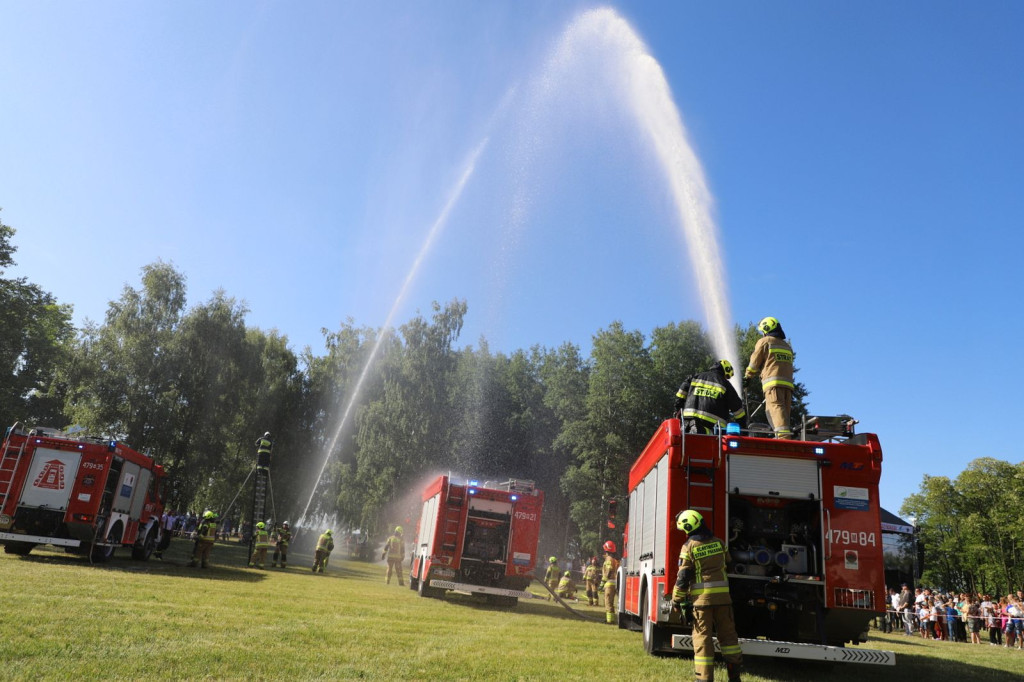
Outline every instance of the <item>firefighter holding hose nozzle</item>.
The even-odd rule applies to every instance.
[[[695,680],[699,682],[712,682],[714,678],[714,658],[715,654],[712,632],[717,634],[721,651],[726,662],[729,682],[738,682],[741,678],[742,654],[735,625],[726,567],[730,559],[726,543],[713,535],[699,512],[687,509],[676,516],[676,527],[688,535],[680,551],[679,569],[672,599],[674,606],[685,615],[692,607]]]
[[[709,370],[697,374],[685,380],[677,390],[675,409],[681,412],[684,433],[703,434],[713,434],[716,426],[723,429],[728,421],[738,422],[742,428],[745,424],[746,414],[742,399],[729,381],[734,375],[734,369],[730,361],[722,359]]]

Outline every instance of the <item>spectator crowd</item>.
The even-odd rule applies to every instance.
[[[948,593],[927,588],[916,588],[912,593],[905,583],[901,590],[889,589],[887,615],[878,625],[885,633],[902,629],[904,635],[946,641],[979,644],[986,638],[990,645],[1024,650],[1024,590],[995,599],[990,594]]]

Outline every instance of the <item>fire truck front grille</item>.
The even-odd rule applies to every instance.
[[[835,606],[842,608],[849,608],[870,610],[874,610],[875,598],[875,594],[873,590],[864,590],[844,588],[835,588],[834,592]]]

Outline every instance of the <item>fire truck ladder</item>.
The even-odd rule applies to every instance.
[[[267,520],[267,507],[266,503],[269,492],[271,500],[271,506],[273,506],[272,489],[270,481],[269,468],[257,466],[254,471],[255,477],[253,489],[253,496],[250,539],[249,548],[249,559],[251,559],[255,546],[256,526],[258,522]]]
[[[4,509],[12,488],[14,475],[28,442],[26,438],[16,451],[9,447],[9,434],[14,432],[20,425],[16,423],[8,430],[8,435],[3,442],[3,451],[0,457],[0,512]]]
[[[448,496],[448,503],[445,507],[442,546],[445,550],[454,551],[458,545],[460,524],[463,504],[465,500],[465,487],[459,486],[453,486],[449,483]]]
[[[684,452],[686,475],[686,508],[697,511],[710,520],[714,519],[715,497],[714,492],[715,478],[718,462],[714,459],[702,459],[686,457]],[[721,437],[719,437],[719,446],[716,450],[716,458],[720,456],[721,448]]]

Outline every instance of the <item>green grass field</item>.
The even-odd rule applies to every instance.
[[[654,658],[643,654],[640,634],[576,617],[548,600],[521,600],[516,608],[494,608],[475,598],[450,593],[444,600],[423,599],[407,587],[383,584],[383,565],[333,559],[326,575],[312,575],[310,555],[293,555],[288,569],[244,569],[244,549],[233,543],[217,543],[211,569],[187,568],[191,543],[176,539],[162,561],[134,562],[123,549],[109,564],[91,565],[83,558],[38,548],[27,559],[0,553],[0,678],[5,680],[172,679],[260,680],[378,679],[396,680],[598,680],[693,679],[692,660],[686,657]],[[866,646],[897,651],[897,667],[813,664],[747,657],[744,680],[761,681],[898,679],[926,682],[941,680],[1016,680],[1024,678],[1024,653],[991,646],[943,643],[895,635],[877,635]],[[585,614],[603,618],[601,608],[573,605]],[[726,679],[723,666],[716,679]]]

